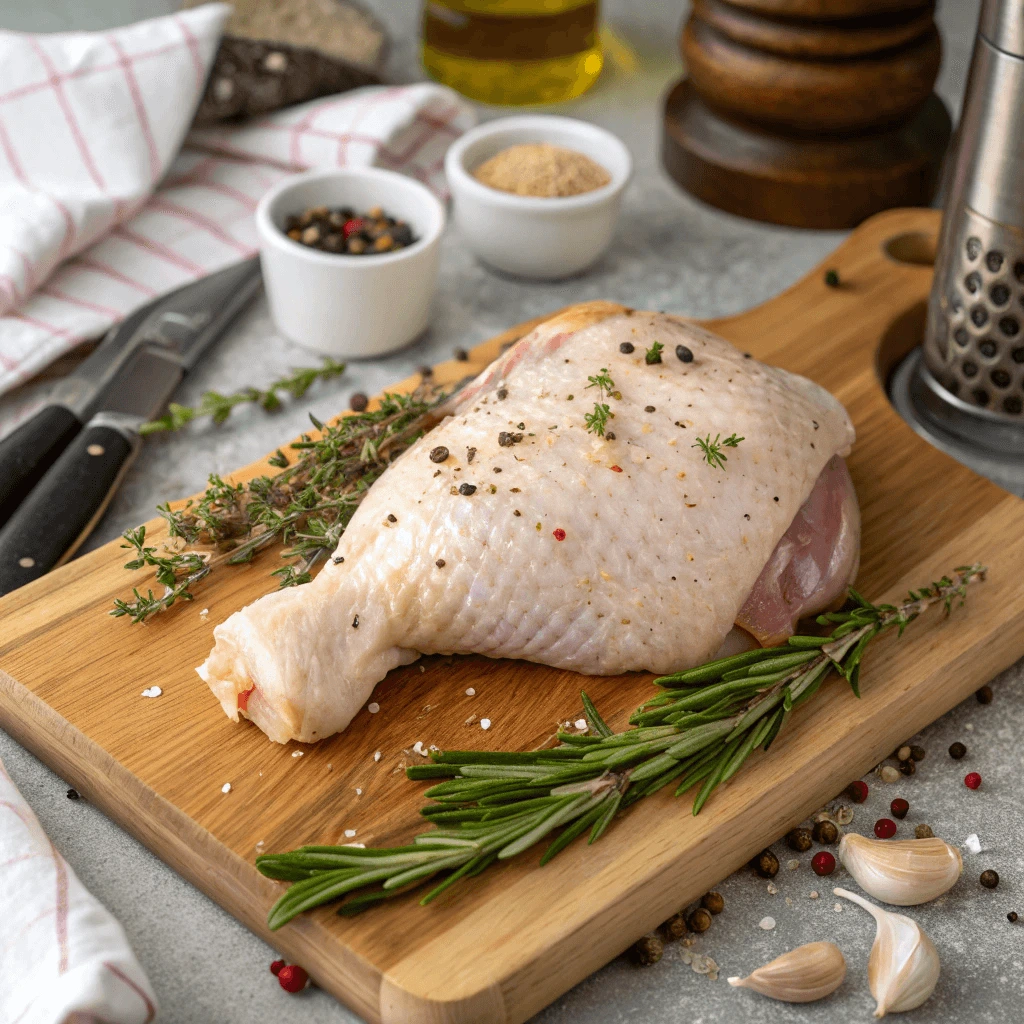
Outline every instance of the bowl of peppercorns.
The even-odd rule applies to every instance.
[[[300,344],[321,353],[348,358],[380,355],[408,344],[426,328],[438,270],[440,238],[446,221],[443,205],[424,185],[402,174],[370,167],[307,172],[285,180],[262,198],[255,218],[261,242],[261,264],[272,317],[281,333]]]

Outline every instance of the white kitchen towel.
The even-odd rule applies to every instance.
[[[413,175],[444,195],[443,157],[449,143],[474,123],[473,109],[453,91],[433,83],[397,87],[369,87],[289,108],[253,122],[192,132],[151,197],[118,206],[111,200],[104,216],[90,213],[88,230],[104,236],[69,260],[67,243],[58,242],[55,260],[65,260],[59,267],[31,263],[23,231],[15,255],[29,263],[1,269],[11,305],[0,321],[0,394],[28,379],[53,359],[102,332],[149,299],[254,253],[257,247],[253,211],[261,194],[287,174],[308,168],[375,164]],[[80,131],[98,168],[117,162],[134,124],[141,123],[155,91],[162,109],[168,106],[190,118],[199,96],[192,49],[172,46],[172,33],[180,39],[183,14],[142,24],[161,27],[167,37],[161,59],[176,60],[193,75],[159,73],[151,83],[146,75],[158,58],[134,61],[135,92],[124,78],[123,93],[140,97],[136,122],[118,123],[75,107]],[[0,195],[16,174],[23,136],[43,139],[57,132],[69,134],[67,115],[59,104],[22,135],[11,132],[19,106],[11,106],[4,96],[25,86],[24,77],[12,82],[9,69],[0,62]],[[85,34],[15,38],[49,41],[57,82],[85,80],[89,75],[73,73],[71,59],[60,53],[59,40],[80,40]],[[7,216],[7,205],[0,199],[0,239],[8,240],[20,224]],[[47,170],[49,182],[58,183],[71,155],[63,153]],[[218,4],[188,11],[204,13],[212,26],[221,15]],[[133,165],[145,172],[152,166],[136,154]],[[0,56],[12,33],[0,33]],[[101,189],[92,181],[93,210]],[[18,137],[15,148],[3,142]],[[45,156],[45,145],[33,151]]]
[[[0,763],[0,1004],[0,1021],[13,1024],[146,1024],[156,1017],[156,998],[117,921],[85,888],[54,846]]]

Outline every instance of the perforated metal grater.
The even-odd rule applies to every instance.
[[[945,403],[945,414],[954,425],[966,415],[977,419],[969,433],[987,436],[993,448],[1006,450],[1007,445],[1024,455],[1024,306],[1024,0],[984,0],[955,148],[929,308],[921,372],[937,403]]]

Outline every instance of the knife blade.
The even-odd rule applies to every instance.
[[[39,577],[71,557],[98,521],[142,444],[139,428],[162,411],[183,377],[248,302],[260,285],[259,262],[252,261],[196,283],[188,295],[171,309],[160,309],[141,324],[139,338],[127,342],[127,354],[118,357],[116,373],[92,404],[100,406],[20,504],[0,531],[0,596]]]
[[[259,284],[258,261],[254,258],[196,282],[190,283],[141,307],[108,332],[94,352],[56,386],[45,406],[0,442],[0,526],[7,522],[17,508],[104,401],[104,396],[136,348],[155,338],[173,346],[176,342],[186,371],[204,349],[201,332],[219,316],[226,315],[229,321],[239,311],[230,300],[233,293],[244,306]],[[204,301],[210,297],[227,297],[227,305],[219,310]]]

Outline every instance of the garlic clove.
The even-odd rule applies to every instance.
[[[958,850],[936,837],[918,840],[876,840],[853,834],[843,836],[838,852],[840,860],[862,889],[875,898],[892,905],[909,906],[922,904],[938,897],[950,889],[959,878],[963,868],[962,857]]]
[[[794,1003],[810,1002],[823,998],[837,989],[845,977],[846,965],[842,953],[833,943],[824,941],[806,944],[784,954],[753,972],[746,978],[732,977],[727,980],[734,987],[747,988],[774,999]]]
[[[868,965],[869,988],[876,1001],[875,1018],[881,1018],[888,1012],[902,1012],[916,1008],[928,999],[936,987],[940,970],[938,953],[930,939],[914,921],[903,915],[881,909],[860,896],[842,888],[834,888],[834,894],[854,902],[870,913],[876,920],[876,934]]]

